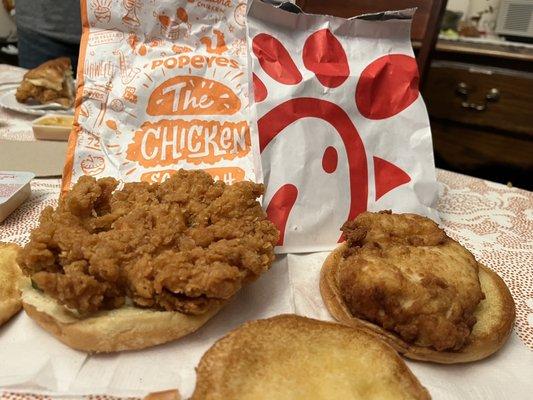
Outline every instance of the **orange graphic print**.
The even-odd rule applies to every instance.
[[[80,110],[79,112],[81,116],[86,118],[89,117],[90,114],[86,105],[82,105],[80,106]]]
[[[119,99],[113,99],[110,104],[110,108],[115,112],[119,113],[124,111],[125,107],[123,102]]]
[[[100,156],[95,156],[89,155],[81,161],[80,166],[84,174],[92,176],[97,175],[103,172],[105,168],[105,162],[104,158]]]
[[[251,148],[250,130],[247,121],[236,122],[226,122],[195,120],[189,121],[179,120],[162,120],[155,123],[149,122],[144,123],[139,131],[135,132],[132,143],[128,145],[126,156],[128,160],[137,162],[144,167],[166,166],[173,165],[183,160],[196,165],[202,163],[213,164],[223,159],[231,160],[237,157],[244,157],[250,152]]]
[[[203,170],[210,174],[213,178],[215,182],[222,181],[227,184],[232,184],[236,182],[243,181],[245,178],[245,172],[243,169],[236,167],[224,167],[220,168],[208,168]]]
[[[216,37],[216,44],[217,45],[213,46],[212,39],[206,36],[200,38],[200,42],[206,46],[206,50],[208,53],[220,55],[227,51],[228,49],[225,42],[224,35],[221,31],[214,29],[213,32]]]
[[[136,88],[134,87],[126,87],[124,91],[123,96],[124,100],[125,100],[131,103],[136,104],[138,100],[138,98],[136,94]]]
[[[97,21],[109,23],[111,16],[111,11],[110,6],[111,0],[93,0],[91,5],[94,10],[94,15]]]
[[[97,62],[86,62],[84,67],[84,71],[87,77],[93,78],[98,78],[102,77],[106,78],[110,78],[114,76],[116,68],[114,63],[110,61],[101,61]]]
[[[88,37],[88,46],[93,46],[93,47],[109,45],[110,44],[116,44],[121,43],[124,37],[124,33],[119,31],[111,30],[99,30],[91,33]]]
[[[131,67],[127,62],[124,53],[118,49],[114,52],[119,56],[119,68],[121,80],[124,85],[130,84],[140,71],[140,68]]]
[[[187,46],[172,45],[172,50],[177,54],[188,53],[193,51],[193,49]]]
[[[177,76],[166,81],[154,90],[149,99],[147,110],[147,114],[154,116],[163,115],[231,115],[237,112],[241,107],[241,101],[231,89],[222,83],[212,80],[196,76]]]
[[[123,4],[126,12],[122,19],[123,23],[131,27],[137,27],[140,25],[140,21],[137,15],[137,11],[142,6],[138,0],[123,0]]]
[[[139,45],[140,40],[138,36],[137,35],[132,33],[128,36],[128,40],[127,41],[129,45],[133,52],[138,54],[144,57],[147,53],[147,49],[146,45],[142,43]]]
[[[107,119],[106,124],[111,130],[115,130],[115,132],[118,128],[117,123],[113,120],[108,120]]]
[[[162,34],[167,38],[173,40],[179,39],[181,35],[183,37],[188,37],[191,26],[189,23],[189,19],[187,11],[183,7],[178,7],[175,16],[170,17],[165,14],[161,14],[157,15],[158,20],[162,27]],[[185,25],[185,30],[181,29]]]
[[[107,103],[110,91],[112,90],[112,85],[109,83],[105,85],[95,85],[92,87],[85,87],[83,94],[84,98],[93,100],[96,102],[100,103],[100,109],[94,125],[95,126],[100,126],[104,119],[105,115],[107,111]]]
[[[244,3],[239,3],[239,5],[235,8],[234,15],[235,22],[242,27],[244,27],[245,26],[246,18],[247,5],[245,1]]]
[[[133,53],[138,55],[143,56],[147,55],[149,48],[157,47],[161,45],[161,41],[157,39],[153,39],[146,43],[142,41],[140,37],[134,33],[130,33],[127,39],[127,42],[131,49]]]
[[[223,181],[227,184],[232,184],[236,182],[244,180],[245,176],[245,172],[243,169],[236,167],[224,167],[220,168],[208,168],[203,170],[208,173],[213,177],[214,181]],[[169,178],[174,174],[177,173],[177,169],[167,169],[164,170],[148,172],[141,175],[141,181],[152,183],[159,183],[163,182]]]

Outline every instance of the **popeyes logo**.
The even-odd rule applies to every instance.
[[[142,167],[169,166],[183,160],[194,164],[207,163],[212,164],[224,159],[231,160],[237,157],[243,157],[249,153],[251,148],[251,141],[249,127],[247,121],[233,122],[224,122],[197,120],[187,121],[179,119],[177,120],[163,120],[155,123],[147,122],[134,135],[133,142],[128,146],[126,154],[127,159],[138,162]]]
[[[152,60],[150,69],[154,70],[161,67],[168,69],[183,68],[191,68],[200,69],[220,67],[229,67],[233,69],[238,69],[242,67],[237,60],[226,57],[218,56],[214,56],[194,55],[190,56],[185,54],[172,56],[161,59]],[[203,42],[206,46],[206,52],[219,53],[224,50],[225,46],[212,48],[211,41],[205,36]],[[179,53],[193,51],[189,48],[176,45],[172,47],[174,51]]]
[[[228,86],[216,81],[196,76],[176,76],[164,82],[155,89],[150,96],[147,108],[147,114],[152,116],[167,115],[231,115],[237,112],[241,107],[241,101],[237,96]]]

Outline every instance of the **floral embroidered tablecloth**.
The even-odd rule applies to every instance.
[[[442,220],[442,225],[449,235],[463,244],[482,262],[497,272],[509,286],[516,303],[517,315],[515,330],[519,338],[529,349],[533,350],[533,193],[526,191],[438,169],[438,179],[442,186],[442,192],[437,207]],[[56,205],[60,189],[60,181],[56,179],[37,179],[32,182],[32,196],[0,225],[0,241],[17,243],[23,246],[28,240],[30,230],[38,224],[38,216],[44,207]],[[0,110],[0,139],[15,140],[33,140],[31,133],[30,118],[18,114]],[[33,400],[48,399],[48,396],[41,396],[0,392],[0,400]],[[23,71],[0,65],[0,82],[19,77]],[[116,398],[101,396],[90,396],[85,399],[108,400]]]
[[[442,193],[437,207],[440,213],[442,224],[448,234],[465,245],[482,262],[497,272],[509,286],[516,303],[517,315],[515,330],[522,342],[533,350],[533,193],[526,191],[446,171],[438,170],[438,179],[442,184]],[[27,243],[29,232],[38,222],[38,216],[44,207],[57,204],[60,181],[36,179],[32,184],[32,197],[0,225],[0,241],[22,244]],[[5,392],[0,394],[0,400],[34,400],[49,399],[45,396],[24,395]],[[101,400],[110,400],[115,398],[98,397],[92,396],[87,399]]]

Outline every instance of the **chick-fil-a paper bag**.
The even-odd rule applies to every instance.
[[[397,212],[413,212],[438,219],[437,213],[432,207],[438,193],[428,115],[418,89],[418,71],[410,40],[411,10],[370,15],[350,19],[290,12],[256,0],[252,4],[248,14],[248,41],[251,58],[255,102],[251,109],[256,118],[265,182],[267,186],[264,202],[268,215],[281,231],[278,252],[305,252],[332,249],[341,239],[340,228],[344,222],[367,210],[391,209]]]
[[[247,0],[157,0],[81,0],[83,32],[81,41],[74,129],[70,138],[62,189],[68,189],[81,175],[112,176],[124,181],[162,182],[179,168],[200,168],[229,183],[245,179],[262,180],[257,141],[250,133],[249,92],[245,24]]]

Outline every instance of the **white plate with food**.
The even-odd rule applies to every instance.
[[[51,111],[64,114],[73,114],[73,107],[65,107],[58,103],[39,104],[35,103],[19,103],[15,96],[17,89],[11,89],[0,95],[0,107],[13,111],[31,115],[44,115]]]
[[[49,111],[54,111],[62,113],[73,113],[72,107],[74,100],[74,79],[73,81],[70,59],[64,57],[48,61],[33,69],[26,72],[21,83],[16,88],[12,87],[0,96],[0,106],[10,110],[33,115],[43,115]]]

